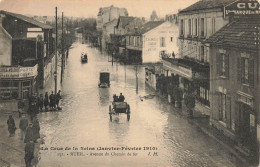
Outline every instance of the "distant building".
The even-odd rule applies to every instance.
[[[127,34],[126,37],[126,43],[127,55],[129,62],[148,63],[154,63],[159,62],[161,61],[163,56],[172,55],[173,52],[177,53],[177,45],[178,27],[175,25],[169,22],[165,22],[161,21],[153,22],[152,21],[143,25],[139,28],[135,30],[135,32]]]
[[[178,14],[167,14],[165,17],[165,21],[166,21],[170,22],[174,24],[178,24]]]
[[[0,11],[0,43],[1,68],[0,75],[0,95],[2,99],[25,99],[29,97],[32,93],[36,91],[37,87],[43,87],[48,78],[51,74],[51,65],[50,65],[53,60],[53,56],[51,56],[54,51],[53,44],[54,41],[52,37],[52,27],[48,25],[41,23],[23,15],[8,12],[4,11]]]
[[[137,29],[141,27],[145,22],[144,18],[130,17],[120,16],[117,23],[116,28],[114,39],[118,46],[117,52],[118,58],[119,56],[122,61],[126,61],[126,40],[125,35],[132,32],[135,32],[135,29]]]
[[[106,50],[109,51],[113,48],[110,47],[112,47],[112,43],[111,34],[115,34],[117,22],[118,19],[115,19],[111,21],[106,23],[106,24],[103,25],[102,34],[102,50]]]
[[[159,21],[159,16],[158,18],[157,14],[155,10],[151,12],[153,13],[150,15],[150,21]]]
[[[98,31],[102,31],[103,25],[114,20],[114,19],[118,19],[120,15],[121,16],[128,16],[128,14],[127,9],[123,8],[114,7],[113,5],[109,7],[100,8],[99,11],[97,18],[97,29]]]

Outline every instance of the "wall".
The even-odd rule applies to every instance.
[[[177,39],[179,34],[177,26],[169,22],[166,22],[144,34],[143,35],[143,46],[142,53],[143,63],[152,62],[157,62],[161,60],[161,51],[165,51],[165,53],[170,55],[174,52],[176,55],[178,52]],[[163,36],[165,39],[165,47],[161,47],[160,45],[160,41]],[[172,36],[172,40],[171,42],[171,38]]]
[[[1,25],[0,26],[0,59],[1,57],[0,62],[0,66],[2,65],[6,65],[10,66],[12,62],[11,63],[12,55],[12,39],[10,35],[5,31]]]
[[[238,104],[239,96],[238,92],[241,92],[247,96],[252,96],[254,100],[253,103],[255,112],[259,112],[259,106],[257,106],[259,101],[257,91],[258,84],[256,79],[257,77],[257,61],[254,61],[254,86],[252,87],[241,83],[241,81],[238,81],[238,66],[239,58],[242,52],[238,50],[231,50],[230,48],[224,49],[229,57],[229,76],[225,77],[217,76],[217,65],[218,63],[216,57],[218,52],[219,52],[223,49],[219,48],[211,47],[210,52],[211,56],[210,59],[211,64],[210,67],[210,83],[211,109],[212,113],[211,118],[211,122],[213,125],[217,125],[218,129],[227,130],[233,133],[238,132],[239,118],[239,106]],[[219,116],[220,104],[219,93],[226,94],[230,99],[230,109],[228,106],[227,115],[227,121],[219,121]],[[256,57],[256,53],[248,53],[251,55]]]
[[[185,21],[184,22],[184,33],[182,38],[184,39],[178,39],[179,49],[179,57],[183,57],[186,56],[190,58],[192,58],[205,63],[209,63],[209,52],[210,51],[205,48],[204,49],[204,56],[202,53],[201,47],[202,45],[200,41],[201,35],[201,18],[204,18],[204,33],[203,40],[209,37],[224,26],[229,22],[228,18],[224,18],[223,13],[220,9],[213,9],[215,10],[210,10],[202,11],[199,13],[188,13],[179,15],[179,31],[181,34],[181,20]],[[197,38],[193,38],[196,37],[195,19],[197,19]],[[191,21],[191,34],[189,34],[189,18]]]

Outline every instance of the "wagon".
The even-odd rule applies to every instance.
[[[112,105],[109,105],[109,109],[110,121],[112,121],[112,117],[113,115],[117,115],[122,114],[122,113],[127,114],[127,119],[129,122],[130,118],[130,108],[129,104],[126,103],[128,102],[112,102]]]
[[[98,86],[102,88],[105,88],[110,87],[110,73],[108,72],[100,72],[100,77]]]
[[[81,62],[84,63],[88,62],[88,59],[87,54],[83,54],[85,55],[81,55]]]

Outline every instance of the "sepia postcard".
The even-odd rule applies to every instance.
[[[0,0],[0,150],[0,167],[208,167],[259,167],[260,129],[260,36],[260,2],[256,0]]]

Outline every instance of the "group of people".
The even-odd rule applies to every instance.
[[[124,102],[125,98],[122,94],[121,92],[119,96],[119,98],[115,93],[113,96],[113,101],[116,102]]]
[[[25,145],[25,156],[24,156],[26,167],[30,167],[31,165],[31,163],[34,157],[34,145],[40,137],[40,125],[38,120],[37,117],[34,117],[30,124],[28,119],[26,115],[21,115],[20,120],[19,126],[20,130],[20,139],[24,141]],[[12,115],[10,115],[7,121],[9,136],[11,137],[15,135],[16,127],[15,122]]]
[[[51,111],[52,110],[57,110],[55,109],[59,110],[61,109],[59,105],[59,102],[61,98],[61,91],[59,90],[57,94],[54,94],[52,90],[52,92],[49,96],[47,91],[45,94],[45,96],[43,102],[45,109],[45,111],[48,111],[48,105]]]

